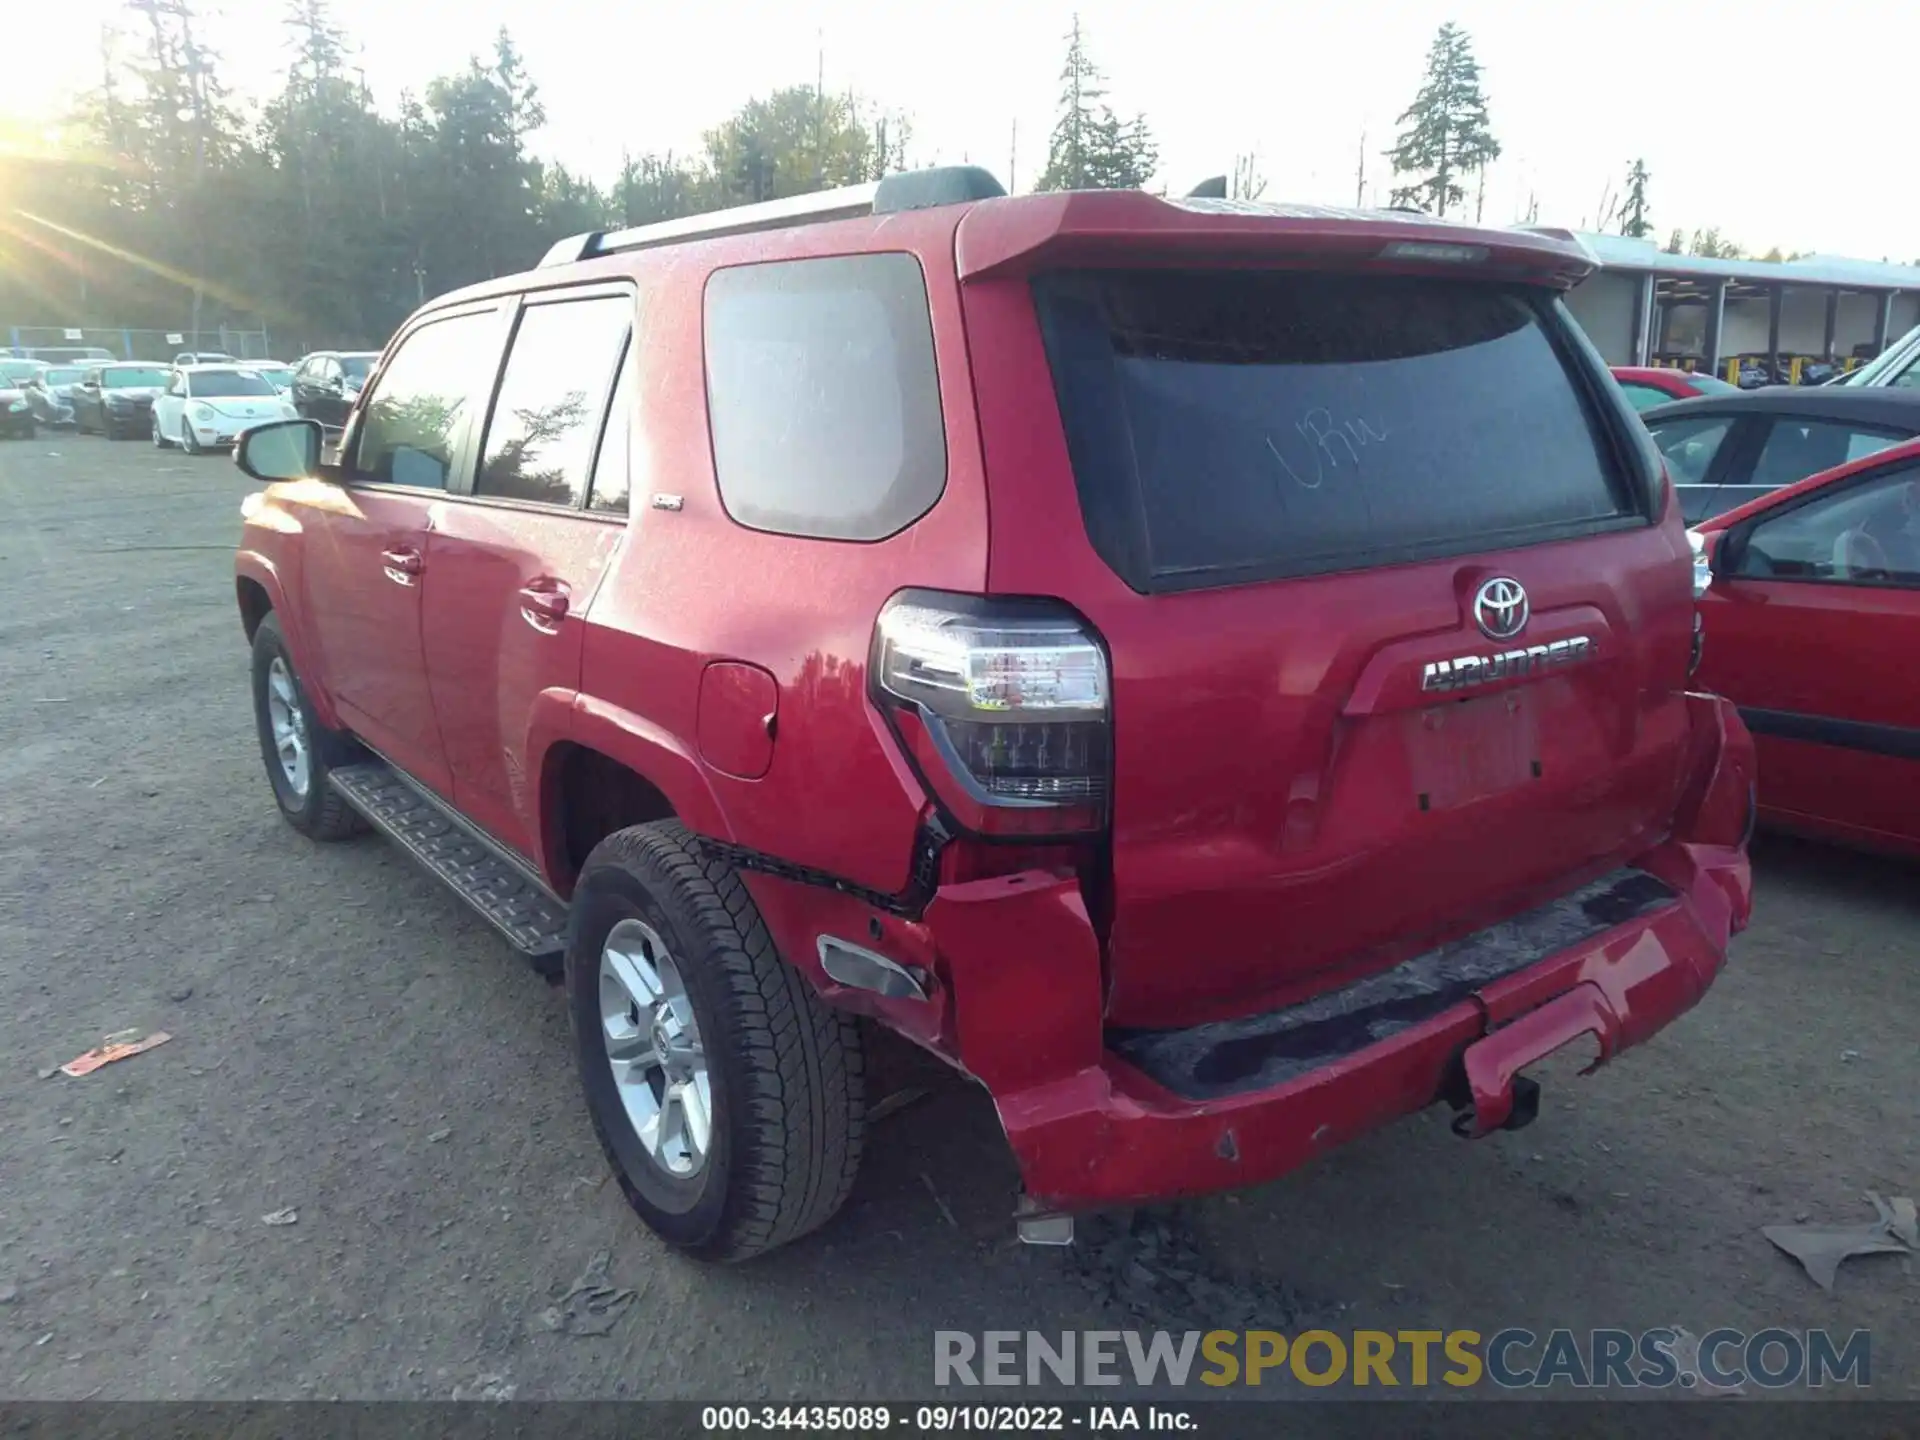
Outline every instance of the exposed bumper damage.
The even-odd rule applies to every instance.
[[[951,988],[961,1063],[992,1092],[1032,1202],[1055,1211],[1189,1196],[1268,1181],[1373,1128],[1446,1097],[1461,1111],[1456,1128],[1476,1136],[1526,1117],[1524,1068],[1571,1043],[1590,1038],[1596,1067],[1672,1022],[1706,992],[1751,909],[1747,845],[1753,818],[1753,746],[1730,704],[1692,696],[1695,743],[1673,835],[1625,867],[1498,925],[1429,950],[1350,986],[1282,1010],[1170,1032],[1103,1032],[1100,947],[1075,882],[1035,873],[942,888],[925,917]],[[1008,953],[1007,936],[1026,937],[1018,955]]]

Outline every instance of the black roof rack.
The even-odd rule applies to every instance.
[[[570,237],[554,244],[539,264],[543,267],[566,264],[619,252],[763,230],[962,203],[1003,196],[1007,192],[989,172],[978,166],[951,166],[896,173],[879,181],[734,207],[718,211],[609,232],[596,231]]]

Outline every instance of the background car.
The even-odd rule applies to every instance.
[[[114,440],[135,437],[147,426],[152,401],[166,381],[165,366],[132,362],[119,362],[88,369],[81,383],[71,391],[76,427],[82,434],[94,430]]]
[[[26,380],[9,378],[0,371],[0,436],[11,436],[30,439],[36,435],[36,419],[27,396]]]
[[[87,373],[83,366],[49,366],[27,384],[26,393],[37,422],[48,426],[62,427],[74,425],[73,392]]]
[[[271,421],[298,418],[290,402],[259,371],[243,365],[179,367],[172,372],[153,407],[150,434],[157,448],[178,445],[191,455],[216,446],[230,446],[243,430]]]
[[[236,364],[241,363],[237,358],[224,352],[182,352],[174,357],[173,364],[178,367],[200,364]]]
[[[250,360],[239,363],[258,372],[283,394],[289,394],[292,390],[294,367],[286,362],[271,360]]]
[[[1896,388],[1920,390],[1920,325],[1916,327],[1885,348],[1880,356],[1866,364],[1831,381],[1831,386],[1851,389]]]
[[[1674,400],[1706,395],[1731,395],[1739,393],[1738,388],[1708,374],[1668,368],[1615,366],[1610,371],[1634,408],[1642,411]]]
[[[1797,483],[1705,521],[1696,531],[1710,574],[1698,607],[1703,635],[1699,684],[1736,702],[1758,746],[1760,812],[1764,822],[1815,836],[1920,856],[1920,670],[1908,661],[1920,651],[1920,443],[1908,443]]]
[[[324,426],[335,428],[343,426],[363,386],[379,357],[378,352],[319,351],[307,356],[295,371],[292,399],[301,417],[317,420]]]
[[[1856,460],[1920,434],[1920,391],[1822,386],[1818,387],[1772,387],[1729,395],[1706,396],[1650,408],[1640,415],[1661,452],[1689,523],[1696,522],[1819,472]]]
[[[103,363],[113,362],[119,358],[111,351],[99,346],[71,346],[67,347],[35,347],[28,351],[29,357],[53,365],[65,365]]]

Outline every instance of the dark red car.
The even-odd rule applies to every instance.
[[[1920,639],[1920,442],[1911,442],[1799,482],[1706,521],[1697,529],[1703,540],[1703,683],[1738,704],[1759,749],[1761,818],[1774,826],[1847,843],[1920,855]]]
[[[1739,388],[1706,373],[1658,367],[1613,366],[1610,371],[1636,412],[1675,400],[1707,395],[1740,394]]]
[[[539,268],[444,296],[414,315],[383,353],[329,465],[310,420],[250,431],[237,458],[267,489],[249,499],[236,570],[265,766],[285,818],[315,839],[342,839],[364,818],[400,842],[532,956],[563,964],[587,1105],[633,1207],[668,1240],[705,1257],[748,1256],[821,1224],[849,1193],[864,1138],[862,1016],[940,1055],[991,1092],[1024,1180],[1023,1235],[1061,1239],[1073,1211],[1256,1184],[1439,1099],[1469,1136],[1533,1118],[1528,1064],[1582,1038],[1610,1059],[1698,1001],[1749,913],[1752,746],[1731,705],[1693,690],[1689,544],[1655,450],[1557,297],[1590,268],[1583,251],[1546,237],[1403,218],[1119,192],[1006,197],[985,172],[962,168],[565,242]]]

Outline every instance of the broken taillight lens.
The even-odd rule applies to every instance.
[[[974,828],[1023,831],[1091,828],[1104,818],[1111,772],[1110,680],[1106,654],[1084,621],[1057,602],[904,591],[885,606],[876,625],[869,670],[876,699],[895,713],[910,713],[921,722],[901,735],[912,752],[930,749],[973,808],[1057,812],[1058,816],[1029,815],[1030,823],[989,823]]]

